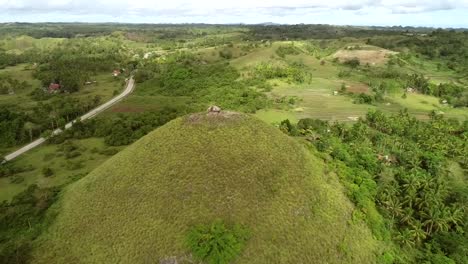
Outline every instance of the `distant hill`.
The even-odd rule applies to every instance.
[[[219,114],[209,113],[194,114],[177,119],[149,134],[109,160],[87,176],[67,188],[53,210],[58,214],[49,230],[36,241],[33,263],[176,263],[165,261],[177,259],[180,264],[191,257],[185,242],[187,231],[195,225],[209,223],[216,219],[222,219],[227,223],[240,224],[248,228],[252,233],[243,251],[234,263],[374,263],[377,245],[366,225],[361,221],[352,219],[353,206],[346,197],[334,173],[325,173],[322,161],[312,155],[296,140],[285,135],[277,129],[250,116],[232,112],[223,112]]]
[[[282,24],[271,22],[265,22],[261,23],[255,25],[271,26],[277,26],[282,25]]]

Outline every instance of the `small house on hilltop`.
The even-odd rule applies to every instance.
[[[221,112],[221,108],[217,106],[211,106],[206,110],[210,113],[219,113]]]

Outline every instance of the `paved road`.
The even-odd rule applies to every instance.
[[[122,93],[100,106],[92,110],[86,114],[75,120],[65,125],[65,129],[70,129],[73,125],[78,119],[82,121],[89,119],[95,116],[104,111],[118,102],[128,95],[133,91],[134,87],[134,80],[132,76],[127,83],[125,90]],[[48,138],[42,137],[38,139],[10,154],[5,156],[3,162],[12,160],[17,157],[34,148],[44,143]],[[61,129],[57,129],[52,132],[53,135],[57,135],[63,132]]]

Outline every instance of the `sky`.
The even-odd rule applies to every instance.
[[[287,24],[301,24],[365,25],[386,26],[399,26],[460,27],[468,28],[468,0],[361,0],[346,1],[340,0],[233,0],[229,1],[215,0],[201,0],[195,1],[177,0],[45,0],[0,0],[0,22],[109,22],[132,23],[195,23],[228,24],[238,23],[253,24],[268,22]]]

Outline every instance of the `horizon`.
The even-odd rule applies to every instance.
[[[441,0],[428,2],[417,0],[398,0],[394,1],[380,0],[358,0],[351,3],[340,0],[334,0],[324,3],[320,1],[290,0],[287,4],[277,0],[263,1],[259,3],[243,0],[239,0],[234,3],[221,3],[211,0],[196,1],[174,0],[170,2],[157,3],[147,0],[136,0],[132,1],[122,0],[103,0],[85,1],[66,0],[62,1],[52,0],[18,0],[14,1],[0,0],[0,10],[2,14],[0,23],[110,23],[133,24],[213,24],[224,25],[241,24],[252,25],[266,23],[272,23],[286,25],[309,24],[307,25],[323,24],[341,26],[411,27],[448,28],[468,28],[468,0],[457,1],[449,0]]]
[[[407,28],[416,29],[431,29],[438,30],[436,29],[451,30],[468,30],[468,26],[453,27],[433,26],[422,26],[400,25],[386,25],[358,24],[354,25],[348,24],[339,24],[317,23],[277,23],[273,22],[247,23],[240,22],[238,23],[227,23],[223,24],[219,23],[187,22],[174,23],[168,22],[133,22],[93,21],[40,21],[36,22],[20,21],[9,21],[5,22],[0,22],[0,25],[17,24],[27,24],[31,25],[50,24],[67,24],[71,25],[75,24],[104,25],[162,25],[160,26],[169,25],[175,26],[180,25],[186,25],[223,26],[297,26],[301,25],[308,26],[314,26],[321,25],[335,27],[346,27],[363,28],[367,27],[372,28],[399,28],[403,29]]]

